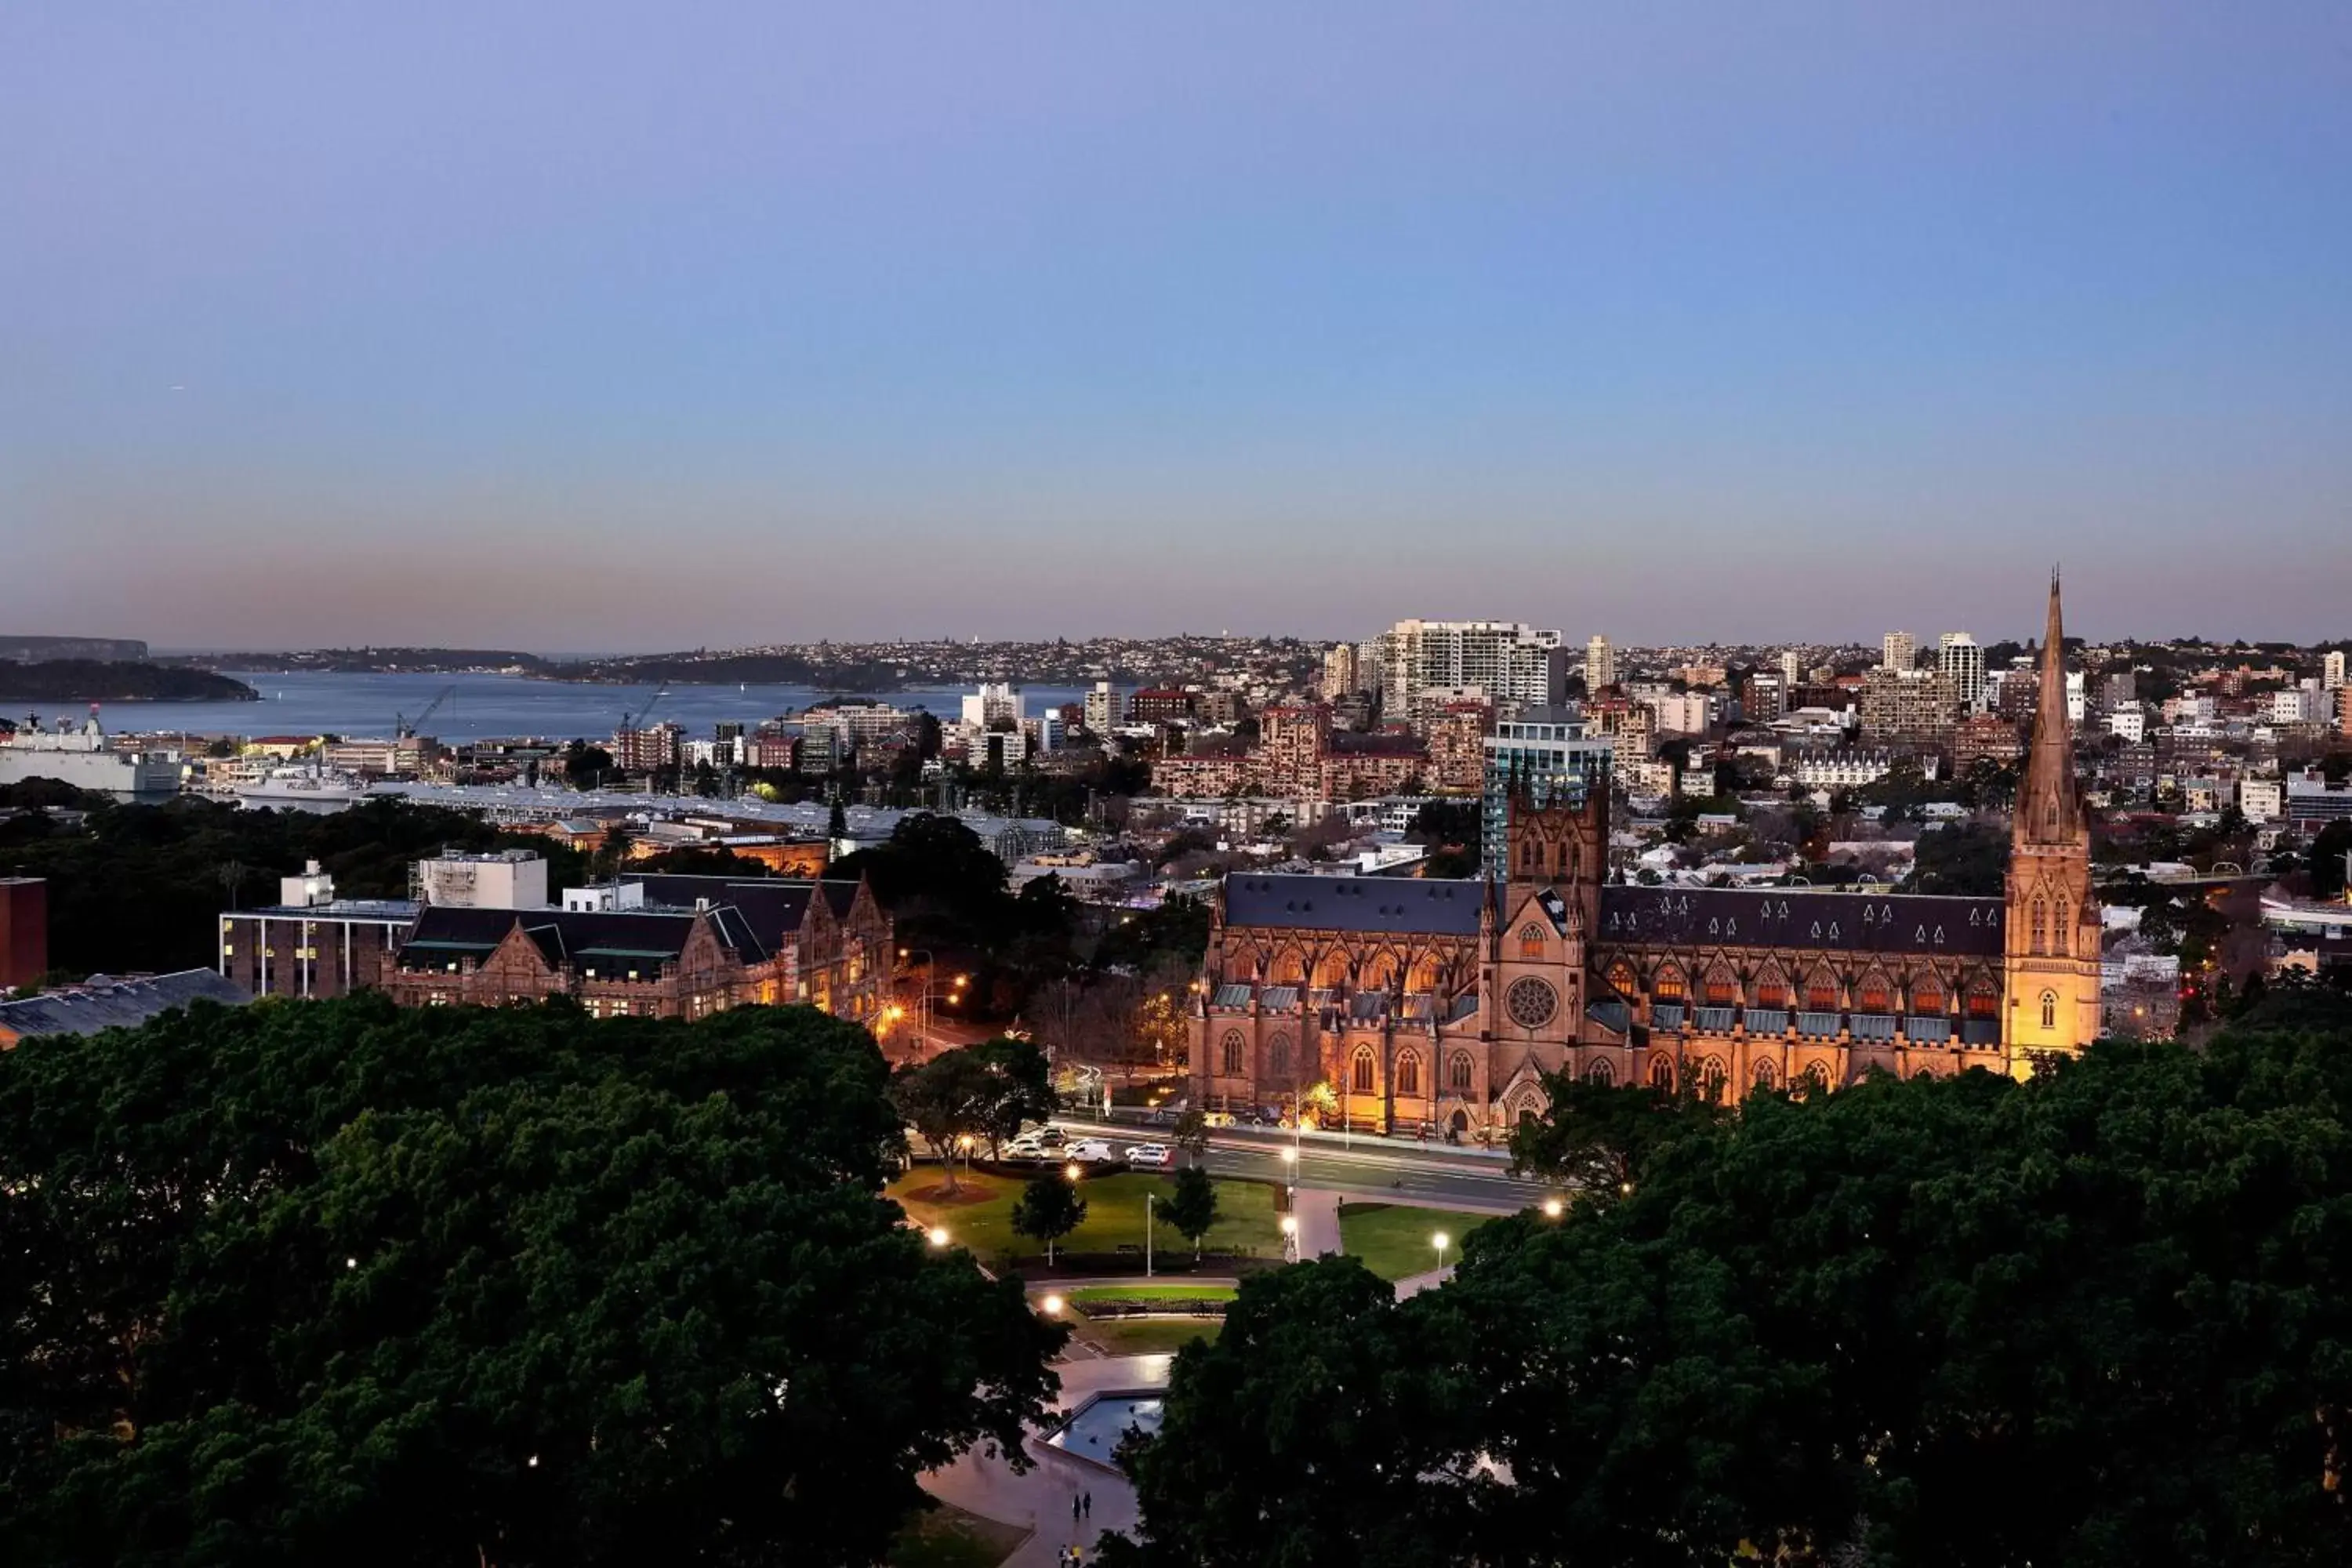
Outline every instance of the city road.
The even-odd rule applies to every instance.
[[[1366,1141],[1350,1147],[1315,1140],[1301,1142],[1296,1184],[1362,1198],[1415,1202],[1468,1210],[1508,1213],[1537,1204],[1559,1190],[1546,1184],[1512,1178],[1502,1162]],[[1282,1151],[1291,1147],[1289,1136],[1271,1131],[1255,1135],[1221,1129],[1212,1133],[1204,1164],[1213,1174],[1276,1183],[1289,1179]],[[1073,1131],[1102,1136],[1118,1148],[1142,1142],[1170,1142],[1169,1129],[1064,1116],[1055,1122]]]

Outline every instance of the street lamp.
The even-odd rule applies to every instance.
[[[1284,1228],[1286,1236],[1296,1231],[1296,1177],[1299,1152],[1297,1146],[1281,1150],[1281,1156],[1286,1171],[1286,1209],[1289,1212],[1285,1215]]]
[[[1145,1242],[1147,1279],[1153,1277],[1152,1231],[1152,1217],[1155,1194],[1146,1192],[1146,1232]]]
[[[933,1226],[927,1232],[927,1238],[930,1246],[935,1248],[944,1248],[950,1244],[950,1234],[944,1226]]]
[[[1286,1261],[1298,1262],[1297,1236],[1297,1215],[1293,1213],[1281,1215],[1280,1229],[1283,1236]]]
[[[1081,1168],[1076,1162],[1066,1163],[1063,1173],[1066,1180],[1075,1183],[1080,1180],[1082,1173]]]
[[[1049,1317],[1059,1317],[1064,1309],[1064,1299],[1057,1294],[1049,1294],[1043,1299],[1040,1304],[1045,1314]]]
[[[935,954],[932,950],[899,947],[897,954],[903,966],[912,957],[919,957],[925,961],[924,976],[920,996],[920,1017],[919,1029],[923,1037],[916,1054],[919,1060],[923,1051],[929,1050],[931,1022],[931,966],[935,964]]]
[[[1444,1259],[1450,1238],[1444,1231],[1439,1231],[1433,1234],[1432,1242],[1436,1251],[1438,1270],[1442,1273],[1444,1267]]]
[[[1558,1220],[1564,1212],[1564,1203],[1558,1195],[1546,1197],[1541,1205],[1542,1212],[1547,1218]]]

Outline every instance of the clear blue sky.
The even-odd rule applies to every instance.
[[[0,7],[0,632],[91,631],[194,646],[375,641],[623,647],[896,634],[1006,635],[1226,628],[1357,636],[1402,615],[1501,615],[1636,641],[2032,632],[2047,563],[2067,563],[2071,625],[2094,634],[2345,635],[2352,592],[2352,5],[2322,4],[1321,4],[406,5],[170,3]]]

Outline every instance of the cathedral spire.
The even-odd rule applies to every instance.
[[[2050,588],[2046,627],[2040,656],[2036,710],[2026,765],[2016,800],[2012,837],[2018,842],[2063,843],[2076,839],[2084,826],[2075,782],[2065,676],[2059,574],[2053,567]]]

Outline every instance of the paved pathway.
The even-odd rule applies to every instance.
[[[1034,1531],[1005,1561],[1005,1568],[1054,1568],[1060,1550],[1075,1543],[1086,1547],[1091,1559],[1096,1537],[1104,1531],[1131,1531],[1137,1515],[1134,1489],[1121,1475],[1069,1458],[1043,1442],[1040,1430],[1032,1429],[1025,1445],[1034,1465],[1017,1476],[1002,1457],[973,1450],[952,1464],[921,1477],[920,1483],[932,1496],[984,1517]],[[1164,1387],[1171,1357],[1148,1354],[1057,1364],[1062,1388],[1054,1408],[1063,1414],[1099,1390]],[[1089,1493],[1093,1502],[1091,1514],[1074,1523],[1070,1511],[1071,1499]]]
[[[1435,1287],[1451,1279],[1454,1272],[1454,1266],[1449,1265],[1444,1268],[1406,1277],[1395,1282],[1396,1296],[1402,1299]]]
[[[1303,1188],[1297,1192],[1298,1257],[1308,1261],[1325,1254],[1341,1252],[1342,1245],[1338,1211],[1341,1194],[1332,1191]]]

